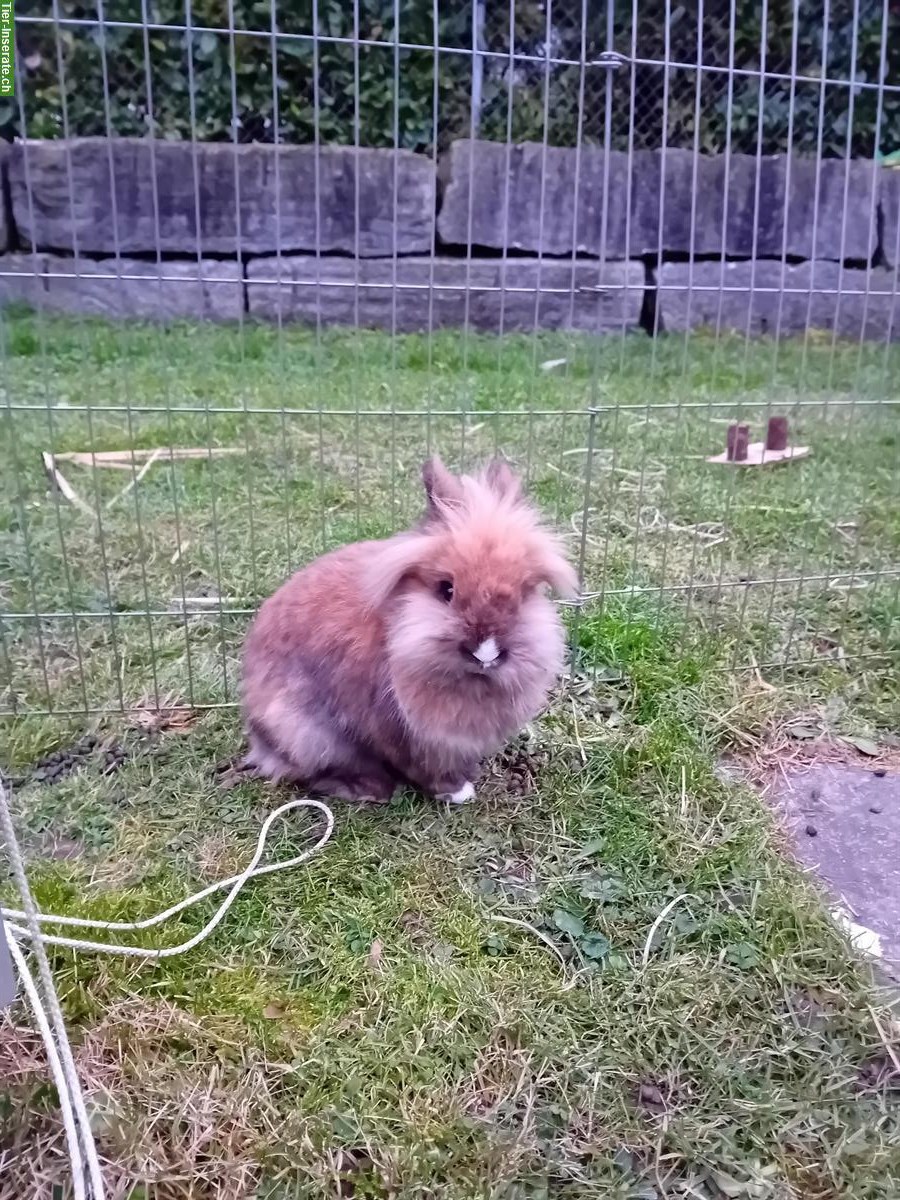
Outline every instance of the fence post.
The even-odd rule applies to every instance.
[[[589,417],[582,511],[577,569],[580,593],[577,603],[573,622],[571,651],[572,665],[574,671],[579,628],[583,606],[582,596],[585,589],[585,569],[593,469],[598,409],[592,406],[588,411]]]
[[[472,29],[472,75],[471,98],[471,125],[473,137],[478,137],[480,130],[480,123],[483,100],[483,82],[484,60],[481,51],[484,41],[485,6],[483,0],[478,0],[473,6]]]

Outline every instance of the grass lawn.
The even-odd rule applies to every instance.
[[[235,689],[247,613],[297,565],[340,541],[390,532],[419,512],[418,464],[431,448],[459,466],[501,449],[521,465],[533,496],[570,536],[590,600],[571,616],[573,670],[548,713],[487,771],[478,804],[452,813],[408,795],[376,811],[338,809],[335,837],[309,866],[249,885],[215,935],[188,956],[150,965],[61,951],[52,958],[114,1196],[145,1200],[191,1197],[523,1198],[878,1200],[900,1192],[900,1108],[891,1064],[899,1029],[867,968],[855,960],[811,884],[785,857],[759,794],[720,769],[725,755],[771,764],[778,745],[842,738],[893,747],[900,707],[900,348],[679,338],[413,337],[244,329],[115,327],[18,313],[2,319],[4,387],[0,521],[0,763],[16,779],[15,812],[41,907],[107,919],[139,919],[240,868],[250,857],[263,816],[283,795],[215,772],[239,747]],[[15,1010],[0,1037],[0,1198],[47,1197],[66,1176],[63,1136],[41,1046],[24,1011]],[[786,413],[812,457],[790,467],[742,472],[706,465],[737,415],[761,430],[769,413]],[[59,463],[96,520],[48,489],[41,452],[204,447],[238,448],[233,455],[119,471]],[[316,836],[314,820],[297,816],[279,831],[270,855],[288,857]],[[196,933],[213,910],[208,901],[145,943],[172,944]]]

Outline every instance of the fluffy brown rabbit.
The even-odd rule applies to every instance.
[[[263,604],[247,635],[243,663],[243,706],[249,743],[248,766],[273,779],[295,781],[318,794],[386,802],[398,784],[406,782],[436,797],[458,803],[472,798],[479,761],[496,751],[541,710],[564,661],[564,632],[548,588],[566,597],[577,593],[577,577],[558,543],[523,496],[519,481],[505,463],[495,460],[479,476],[453,476],[436,456],[422,468],[428,508],[419,527],[384,540],[352,544],[331,552],[297,572]]]

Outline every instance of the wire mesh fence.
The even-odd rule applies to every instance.
[[[894,662],[900,646],[900,462],[895,331],[900,229],[891,159],[900,129],[900,15],[894,0],[824,4],[519,3],[415,4],[125,2],[18,6],[16,98],[0,111],[8,138],[7,252],[1,257],[5,524],[2,638],[4,712],[70,714],[172,704],[235,704],[238,654],[249,614],[289,571],[332,545],[401,528],[418,515],[417,464],[434,449],[462,468],[499,451],[516,460],[542,508],[569,534],[586,593],[572,615],[575,671],[601,671],[594,632],[609,611],[653,613],[684,660],[714,644],[723,669],[843,670],[852,661]],[[710,463],[732,425],[747,423],[758,440],[773,415],[789,416],[792,446],[812,450],[801,462],[758,469]],[[500,163],[492,193],[484,143],[499,143]]]
[[[577,0],[493,2],[454,6],[419,0],[401,7],[389,2],[271,4],[122,0],[95,7],[68,1],[18,6],[22,80],[29,92],[28,132],[37,137],[61,137],[63,92],[72,135],[105,135],[108,116],[96,98],[105,88],[110,128],[115,134],[248,141],[323,141],[393,146],[392,105],[398,109],[397,145],[420,151],[467,135],[472,127],[493,140],[547,140],[555,146],[604,141],[607,70],[633,73],[634,101],[610,105],[612,145],[618,149],[670,146],[719,153],[728,134],[734,152],[797,152],[844,157],[849,133],[852,154],[888,153],[900,146],[900,102],[891,80],[900,68],[896,5],[882,0],[719,4],[615,3],[588,5]],[[0,125],[10,135],[23,131],[17,105],[6,100],[0,108]],[[881,145],[873,146],[876,111],[881,107]]]

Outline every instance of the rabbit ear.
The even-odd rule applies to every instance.
[[[361,583],[361,587],[370,609],[379,609],[390,597],[403,580],[411,574],[423,561],[429,541],[424,535],[410,534],[400,534],[384,542],[380,551],[367,567]]]
[[[494,493],[503,499],[518,500],[522,497],[522,489],[521,482],[514,472],[509,463],[500,458],[495,458],[489,462],[484,472],[485,481]]]
[[[580,590],[578,575],[566,558],[556,547],[551,545],[541,553],[537,566],[537,573],[540,581],[548,584],[557,595],[564,599],[573,599],[578,597]]]
[[[422,478],[426,494],[428,507],[427,518],[441,520],[443,516],[442,507],[460,504],[463,498],[463,489],[461,481],[446,468],[439,456],[435,455],[422,466]]]

